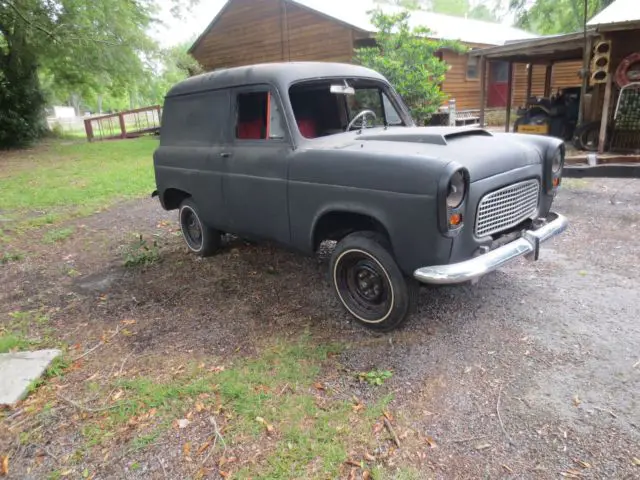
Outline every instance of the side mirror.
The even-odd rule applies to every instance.
[[[332,94],[351,95],[355,95],[355,89],[352,87],[347,86],[349,85],[341,85],[337,84],[335,85],[331,85],[330,87],[330,91]]]

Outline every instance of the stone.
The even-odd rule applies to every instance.
[[[11,406],[26,396],[28,392],[29,385],[43,374],[54,359],[62,352],[56,349],[43,350],[30,352],[19,352],[0,354],[0,406]]]

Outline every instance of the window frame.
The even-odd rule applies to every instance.
[[[233,89],[231,99],[232,105],[230,109],[230,124],[231,122],[230,135],[233,144],[258,144],[263,146],[271,144],[291,144],[291,136],[289,128],[289,124],[283,102],[276,87],[267,83],[247,86],[237,87]],[[267,123],[266,138],[254,139],[243,139],[237,137],[237,132],[239,107],[238,100],[240,95],[249,93],[267,93],[269,97],[267,107]],[[275,101],[279,109],[282,120],[283,134],[283,138],[269,138],[269,130],[270,102]]]
[[[464,55],[466,55],[465,70],[465,77],[467,81],[480,81],[480,57],[476,56],[472,56],[468,53]],[[469,76],[469,67],[471,59],[475,60],[475,76]]]
[[[290,102],[289,96],[292,88],[306,83],[321,82],[342,82],[345,80],[365,80],[373,83],[379,88],[380,92],[385,94],[398,115],[403,124],[399,125],[389,125],[391,126],[412,127],[416,125],[415,122],[402,98],[391,84],[376,78],[367,77],[339,76],[329,76],[324,77],[299,79],[289,84],[286,91]],[[295,126],[295,130],[296,134],[306,141],[313,141],[327,137],[307,138],[302,135],[297,126],[297,120],[295,112],[292,107],[291,112],[292,117],[291,121]],[[347,104],[346,96],[345,95],[343,110],[347,114],[349,110]],[[385,115],[386,122],[386,111],[383,103],[383,111]],[[292,127],[288,126],[290,134]]]

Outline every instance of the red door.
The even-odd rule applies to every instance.
[[[493,108],[506,107],[507,102],[508,84],[508,62],[490,62],[489,72],[488,87],[487,107]]]

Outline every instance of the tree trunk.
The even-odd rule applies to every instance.
[[[72,93],[71,96],[71,103],[74,109],[76,117],[82,116],[81,115],[80,110],[81,98],[79,94],[77,93]]]
[[[3,37],[6,44],[4,48],[5,54],[0,49],[0,78],[5,77],[0,93],[0,103],[3,107],[5,115],[0,115],[0,147],[17,147],[29,144],[44,133],[47,129],[46,118],[44,114],[44,102],[37,73],[37,58],[27,41],[24,25],[16,23],[9,28],[2,24]]]

